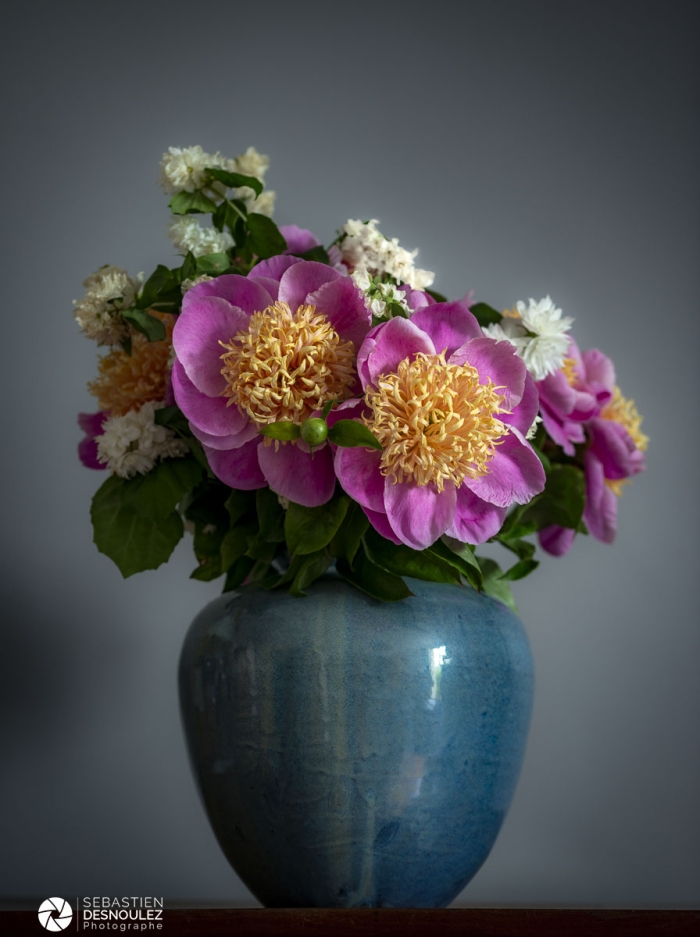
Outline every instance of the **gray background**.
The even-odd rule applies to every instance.
[[[253,902],[218,851],[192,783],[180,731],[174,680],[179,649],[190,619],[219,588],[190,581],[191,546],[183,542],[168,567],[125,581],[91,543],[88,501],[103,477],[78,465],[76,412],[95,408],[84,387],[95,371],[95,348],[78,334],[70,312],[85,275],[108,261],[138,272],[175,259],[165,235],[167,204],[156,183],[160,156],[168,145],[194,145],[232,155],[252,144],[273,158],[267,182],[279,192],[276,220],[311,227],[326,242],[348,217],[375,217],[437,275],[436,287],[453,297],[468,290],[499,307],[548,293],[571,315],[581,347],[599,346],[614,358],[624,394],[635,397],[651,439],[647,473],[627,488],[620,504],[620,532],[614,548],[582,537],[566,560],[549,559],[516,593],[537,661],[538,691],[527,757],[514,804],[491,857],[458,902],[491,905],[694,906],[700,897],[697,596],[698,134],[697,3],[435,2],[425,3],[24,3],[5,16],[3,58],[3,332],[3,617],[1,653],[0,887],[3,897],[163,894],[171,901]]]

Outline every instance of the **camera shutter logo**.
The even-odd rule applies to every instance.
[[[46,930],[56,932],[64,930],[72,921],[73,911],[69,902],[61,898],[55,897],[45,900],[41,905],[38,912],[39,921]]]

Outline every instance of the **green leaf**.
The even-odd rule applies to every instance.
[[[537,496],[526,505],[517,506],[508,514],[498,535],[498,539],[503,541],[508,540],[516,540],[529,535],[537,531],[538,527],[536,520],[523,520],[524,513],[534,507],[540,496]]]
[[[338,420],[329,430],[328,439],[335,444],[344,447],[364,447],[382,450],[381,444],[374,434],[363,424],[355,420]]]
[[[520,560],[528,560],[532,558],[535,552],[536,547],[533,543],[520,539],[503,537],[500,533],[496,539],[505,547],[516,554]]]
[[[196,259],[196,274],[199,275],[205,274],[210,275],[219,275],[229,268],[230,262],[228,255],[225,253],[213,253],[200,256]]]
[[[94,541],[99,551],[113,560],[125,578],[143,570],[156,568],[168,560],[184,531],[181,517],[174,511],[157,521],[123,506],[124,491],[128,481],[113,475],[98,490],[92,500],[91,515],[94,532]]]
[[[151,315],[144,309],[133,308],[122,312],[122,317],[136,329],[147,337],[150,342],[164,340],[166,336],[166,330],[164,324],[157,318]]]
[[[180,435],[190,435],[189,422],[177,405],[164,407],[155,411],[154,419],[156,424],[168,427],[172,429]]]
[[[365,534],[364,543],[367,556],[373,563],[398,576],[406,576],[423,580],[450,583],[461,585],[460,573],[457,568],[428,551],[416,551],[404,545],[397,545],[387,540],[370,527]]]
[[[352,567],[345,559],[338,559],[336,566],[339,575],[354,586],[372,597],[381,601],[399,601],[413,595],[403,579],[377,566],[368,559],[361,548],[357,553]]]
[[[277,226],[271,219],[264,215],[253,212],[248,215],[247,222],[249,237],[247,242],[252,252],[262,260],[284,252],[287,248],[287,243]]]
[[[545,488],[542,494],[527,506],[520,519],[521,524],[535,523],[537,530],[553,524],[576,530],[582,519],[585,506],[585,476],[580,468],[570,465],[554,465],[547,476]]]
[[[552,465],[549,459],[539,447],[532,442],[531,441],[531,445],[533,450],[540,460],[542,464],[544,469],[547,473],[551,471]]]
[[[325,421],[333,407],[336,402],[335,400],[328,400],[324,405],[321,414],[321,418]]]
[[[168,459],[156,464],[154,468],[144,475],[139,475],[124,481],[122,492],[122,507],[141,516],[153,519],[158,522],[166,519],[175,508],[184,495],[193,490],[202,480],[202,468],[192,456]]]
[[[340,527],[329,544],[329,551],[332,556],[345,559],[351,567],[363,536],[369,525],[367,517],[358,503],[352,501]]]
[[[132,353],[132,339],[130,335],[127,335],[120,343],[122,350],[130,357]]]
[[[259,430],[260,434],[273,439],[287,441],[298,439],[301,433],[300,425],[287,421],[279,421],[262,426]]]
[[[502,580],[513,581],[524,578],[534,571],[539,565],[539,561],[532,559],[523,559],[507,570],[502,576]]]
[[[222,592],[224,593],[235,590],[245,582],[256,564],[256,561],[246,556],[241,556],[228,571],[227,573]]]
[[[317,245],[304,252],[295,255],[305,260],[319,262],[330,266],[330,258],[325,248],[321,245]]]
[[[231,172],[218,168],[208,168],[208,172],[212,178],[231,188],[250,187],[258,197],[262,192],[264,187],[262,182],[256,177],[250,176],[235,172]]]
[[[238,206],[234,207],[234,203],[228,199],[224,199],[219,205],[213,214],[212,219],[213,224],[216,229],[223,232],[226,227],[230,228],[232,232],[236,224],[241,218],[241,213],[245,218],[247,215],[245,208],[236,210]]]
[[[501,322],[502,314],[490,306],[485,303],[477,303],[470,306],[470,311],[476,318],[480,326],[486,326],[492,324],[497,324]]]
[[[182,192],[178,193],[169,201],[168,206],[173,214],[178,215],[201,213],[209,213],[216,210],[216,203],[210,198],[200,191],[193,192]]]
[[[179,272],[179,277],[180,283],[187,279],[194,277],[197,271],[197,260],[192,252],[193,251],[188,251]]]
[[[312,553],[325,547],[336,534],[346,514],[350,500],[345,494],[320,506],[310,508],[291,502],[287,511],[284,523],[284,529],[288,550],[292,556]]]
[[[253,514],[256,510],[255,491],[231,490],[229,496],[225,502],[225,506],[230,518],[230,522],[233,527],[236,523],[247,514]]]
[[[162,293],[166,293],[176,287],[180,288],[172,271],[166,266],[159,264],[154,272],[145,283],[138,298],[139,306],[144,309],[151,307],[152,305]]]
[[[483,579],[480,566],[474,554],[473,546],[448,537],[446,543],[439,539],[426,551],[439,557],[446,562],[451,564],[462,573],[472,587],[479,591],[483,588]]]
[[[221,545],[221,561],[222,569],[227,570],[232,567],[239,559],[247,553],[250,541],[254,538],[257,531],[257,525],[254,521],[248,520],[229,529],[224,536]]]
[[[496,599],[509,607],[517,614],[517,608],[508,582],[504,580],[500,568],[496,562],[488,558],[478,557],[481,567],[484,579],[483,591],[488,595]]]
[[[332,561],[326,550],[321,549],[312,553],[297,556],[293,559],[284,575],[276,581],[275,586],[280,586],[291,582],[289,591],[293,596],[300,597],[306,595],[305,591],[311,583],[322,575],[328,568]]]
[[[442,294],[430,288],[428,288],[424,291],[433,298],[437,303],[447,302],[447,298]]]
[[[276,494],[268,486],[256,490],[256,507],[259,524],[259,532],[257,540],[261,543],[282,543],[285,538],[285,513]]]

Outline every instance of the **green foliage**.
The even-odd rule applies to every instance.
[[[295,255],[305,260],[319,262],[330,266],[330,259],[325,247],[318,245],[304,252]]]
[[[466,579],[470,585],[479,592],[483,586],[483,578],[480,565],[474,554],[473,546],[448,538],[448,544],[438,539],[426,552],[438,557],[455,567]]]
[[[223,253],[214,253],[200,256],[196,260],[195,275],[205,275],[216,276],[222,274],[230,267],[230,261],[227,254]]]
[[[572,529],[577,529],[582,521],[585,504],[585,474],[579,467],[571,465],[554,464],[548,474],[544,491],[527,505],[522,512],[519,521],[521,525],[535,525],[534,529],[539,530],[553,524]]]
[[[267,216],[253,212],[248,215],[247,220],[248,233],[247,245],[258,258],[265,259],[284,252],[287,248],[287,243],[276,224]]]
[[[193,192],[182,192],[178,193],[169,201],[168,206],[174,215],[181,215],[199,213],[208,213],[213,212],[216,208],[216,203],[201,191],[198,190]]]
[[[413,595],[402,578],[378,566],[367,557],[363,549],[358,549],[352,567],[346,559],[338,559],[336,567],[341,577],[357,588],[374,598],[383,601],[398,601]]]
[[[497,563],[491,559],[479,557],[479,561],[483,576],[483,591],[488,595],[496,599],[509,607],[517,614],[517,608],[510,587]]]
[[[113,560],[125,578],[144,570],[156,568],[168,560],[183,533],[183,523],[176,510],[166,511],[166,502],[174,495],[171,487],[169,497],[158,497],[155,504],[150,504],[148,494],[152,489],[152,483],[143,483],[148,476],[138,476],[132,479],[124,479],[112,474],[98,490],[93,498],[91,512],[95,543],[98,549]],[[152,471],[168,464],[164,461]]]
[[[276,440],[288,441],[298,439],[301,434],[301,428],[299,425],[289,421],[278,421],[278,422],[267,424],[263,426],[259,429],[260,434]]]
[[[259,178],[238,173],[231,172],[218,168],[208,168],[208,172],[211,178],[222,183],[230,188],[239,188],[246,187],[251,188],[257,197],[262,193],[264,186]]]
[[[377,533],[371,526],[366,532],[364,538],[364,545],[367,557],[377,566],[399,576],[406,576],[423,580],[461,584],[460,572],[456,567],[429,550],[417,551],[403,545],[395,545]]]
[[[339,420],[329,429],[328,438],[334,444],[345,447],[358,447],[362,446],[382,450],[381,444],[374,434],[363,424],[355,420]]]
[[[485,303],[477,303],[470,306],[470,310],[477,320],[480,326],[484,327],[493,324],[497,324],[501,322],[502,314],[487,304]]]
[[[341,495],[318,507],[306,507],[290,502],[284,522],[284,530],[287,547],[291,556],[310,554],[326,547],[337,533],[344,519],[351,500],[345,495]]]
[[[150,315],[145,309],[136,308],[127,310],[122,313],[123,318],[133,327],[146,336],[149,341],[161,341],[165,339],[166,335],[166,330],[164,325],[157,317]]]

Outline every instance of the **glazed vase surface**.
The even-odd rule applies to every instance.
[[[231,865],[255,896],[267,907],[441,907],[449,905],[484,862],[497,836],[514,791],[523,756],[532,703],[533,671],[529,644],[519,619],[505,606],[468,588],[409,580],[414,596],[397,603],[379,603],[330,575],[313,584],[306,599],[248,588],[221,596],[206,607],[194,621],[185,640],[180,665],[181,707],[191,762],[212,827]]]

